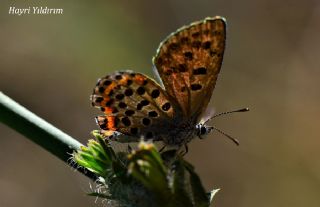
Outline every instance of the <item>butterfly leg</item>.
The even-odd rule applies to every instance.
[[[198,134],[199,139],[203,139],[203,137],[202,137],[199,135]]]
[[[128,153],[132,153],[133,150],[131,146],[130,147],[129,143],[127,147]]]
[[[182,157],[186,155],[188,152],[188,146],[186,143],[184,146],[185,150],[180,153],[180,154]]]
[[[164,145],[159,151],[159,153],[163,152],[163,151],[166,147],[168,145]]]
[[[186,144],[184,145],[185,149],[185,154],[184,155],[188,153],[188,145]]]
[[[119,134],[120,133],[114,132],[116,131],[106,130],[100,130],[97,132],[107,140],[115,141]]]

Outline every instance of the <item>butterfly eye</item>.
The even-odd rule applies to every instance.
[[[207,133],[207,128],[205,126],[201,126],[200,129],[200,135],[208,134]]]

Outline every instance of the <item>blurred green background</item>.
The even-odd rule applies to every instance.
[[[183,25],[210,16],[220,15],[226,17],[228,24],[227,46],[223,65],[210,107],[219,112],[249,106],[252,112],[214,119],[215,126],[240,139],[241,145],[237,147],[218,133],[214,133],[205,140],[194,140],[190,145],[186,159],[193,163],[207,189],[221,188],[214,202],[216,207],[258,207],[281,206],[300,207],[320,207],[320,148],[319,123],[320,109],[319,105],[320,57],[320,2],[311,0],[299,1],[254,0],[174,1],[130,1],[48,0],[44,1],[20,0],[0,0],[0,90],[52,124],[85,143],[91,130],[97,129],[93,117],[101,112],[90,106],[89,97],[98,78],[117,69],[132,69],[152,76],[152,58],[159,44],[167,35]],[[84,194],[89,190],[88,179],[73,170],[47,152],[4,125],[0,125],[1,138],[0,143],[0,207],[96,206],[93,199]],[[45,6],[64,9],[64,15],[37,15],[15,16],[8,14],[9,6],[23,7],[36,6]]]

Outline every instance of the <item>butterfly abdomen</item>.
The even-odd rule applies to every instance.
[[[176,124],[178,125],[172,126],[169,128],[165,129],[167,133],[163,136],[163,142],[168,145],[175,146],[180,146],[180,147],[186,144],[192,140],[197,134],[197,130],[194,124],[193,124],[189,121],[187,122],[181,122]]]

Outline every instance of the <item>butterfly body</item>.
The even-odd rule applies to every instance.
[[[182,146],[186,144],[192,140],[197,134],[197,130],[196,125],[195,125],[192,123],[182,123],[180,122],[170,128],[168,128],[167,132],[163,137],[163,143],[164,141],[165,145],[176,146]]]
[[[112,135],[116,132],[129,136],[128,141],[137,141],[141,138],[148,140],[159,141],[163,141],[165,145],[181,147],[191,141],[194,137],[209,133],[212,129],[200,122],[201,116],[206,109],[212,94],[221,67],[223,54],[225,47],[226,27],[225,20],[221,17],[214,17],[203,20],[181,28],[176,32],[168,36],[160,45],[156,55],[153,59],[155,72],[159,80],[160,84],[148,77],[142,74],[127,70],[113,73],[99,80],[98,81],[91,97],[92,105],[101,109],[105,114],[96,118],[98,124],[103,132],[108,135]]]

